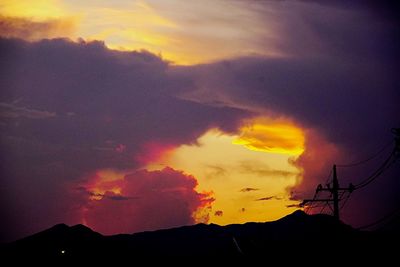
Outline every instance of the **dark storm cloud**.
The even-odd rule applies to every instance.
[[[174,75],[191,72],[196,88],[192,92],[182,91],[177,93],[181,98],[212,106],[236,107],[250,110],[276,117],[290,117],[306,130],[306,151],[297,162],[299,166],[304,168],[304,180],[293,190],[298,191],[300,197],[311,197],[317,183],[324,183],[333,164],[359,161],[369,157],[394,137],[389,129],[400,126],[400,80],[398,74],[400,58],[399,50],[400,44],[398,23],[394,20],[383,17],[381,12],[374,12],[369,8],[363,8],[358,5],[343,7],[291,1],[281,1],[272,3],[267,1],[264,5],[273,5],[277,16],[285,16],[285,20],[278,21],[276,26],[281,34],[281,48],[287,53],[287,57],[275,58],[249,57],[190,67],[190,70],[176,69]],[[349,223],[375,218],[399,202],[398,196],[399,180],[395,178],[399,171],[399,164],[387,171],[382,179],[361,193],[354,193],[348,207],[344,212]],[[385,159],[384,156],[360,168],[348,169],[340,169],[340,182],[346,186],[349,182],[360,181],[367,176]],[[359,214],[350,214],[355,210],[359,210]]]
[[[380,15],[383,18],[390,19],[394,19],[398,20],[398,16],[400,9],[400,3],[396,0],[383,0],[379,1],[371,0],[355,0],[351,1],[343,0],[299,0],[302,2],[309,3],[313,3],[346,9],[355,9],[368,11],[374,14]]]
[[[258,108],[276,115],[285,114],[298,120],[305,126],[317,127],[334,142],[359,147],[361,143],[365,145],[363,151],[371,151],[375,147],[376,137],[391,138],[390,129],[399,123],[399,83],[397,72],[399,65],[399,49],[400,45],[397,28],[393,28],[393,23],[369,19],[374,17],[353,8],[344,13],[338,12],[330,6],[319,5],[310,7],[306,5],[296,6],[292,13],[297,15],[282,22],[284,41],[290,57],[273,59],[254,57],[227,60],[219,63],[191,67],[197,88],[193,91],[180,93],[183,98],[211,105],[217,102],[219,106],[235,106],[254,110]],[[309,49],[315,50],[313,46],[308,44],[309,40],[320,49],[316,54]],[[300,51],[297,47],[306,47]],[[312,37],[307,41],[306,35]],[[289,5],[296,2],[288,1]]]
[[[370,53],[380,53],[379,61],[391,60],[395,54],[399,56],[398,48],[400,34],[399,17],[400,5],[398,1],[317,1],[311,0],[309,1],[259,1],[257,7],[261,17],[265,17],[267,23],[271,15],[274,19],[273,29],[279,34],[273,41],[276,48],[286,54],[297,57],[316,57],[320,58],[336,56],[339,61],[358,60],[358,63],[368,63],[373,58]]]
[[[87,202],[88,194],[75,188],[91,172],[106,168],[128,169],[139,167],[141,153],[146,154],[146,144],[151,144],[151,152],[145,159],[160,155],[153,149],[163,150],[185,143],[194,143],[197,137],[211,127],[218,127],[225,131],[234,131],[240,119],[251,114],[290,117],[307,130],[306,151],[297,163],[305,168],[305,180],[295,189],[302,190],[302,196],[312,193],[316,185],[324,182],[333,163],[344,163],[366,158],[376,151],[391,138],[390,128],[400,126],[399,85],[399,29],[394,18],[356,5],[345,7],[290,1],[267,2],[274,7],[277,32],[281,35],[276,42],[286,56],[279,58],[250,57],[227,60],[210,64],[184,67],[171,66],[153,54],[146,52],[121,52],[109,50],[101,42],[75,43],[63,39],[45,40],[35,43],[0,38],[0,155],[1,165],[0,208],[2,239],[8,240],[26,235],[61,222],[69,224],[80,223],[82,206]],[[372,220],[395,203],[399,203],[399,166],[395,165],[384,179],[379,179],[361,193],[354,192],[348,211],[344,218],[358,217]],[[378,165],[373,161],[369,167],[339,173],[342,184],[366,177]],[[132,201],[115,201],[104,197],[105,206],[98,206],[92,220],[104,215],[118,203],[128,203],[134,205]],[[193,210],[183,208],[184,222],[190,223],[189,216]],[[149,210],[158,210],[155,203]]]
[[[14,120],[3,120],[3,137],[16,137],[35,142],[42,142],[49,146],[60,146],[66,149],[66,153],[57,154],[56,158],[72,161],[93,160],[90,165],[105,167],[127,167],[136,164],[131,159],[141,144],[152,141],[170,145],[193,142],[197,136],[213,125],[218,126],[226,130],[233,130],[237,121],[245,112],[229,108],[215,108],[180,100],[170,95],[168,89],[176,83],[164,74],[169,65],[149,52],[117,52],[106,49],[103,43],[97,42],[76,44],[65,40],[43,41],[31,44],[20,41],[3,39],[0,44],[2,68],[0,82],[2,89],[1,96],[2,108],[8,108],[8,117],[15,116]],[[75,149],[79,150],[83,158],[79,159],[67,153]],[[40,121],[30,120],[32,116],[40,117],[56,115],[58,116]],[[124,147],[123,151],[119,148],[119,154],[115,156],[117,147]],[[18,100],[18,106],[9,104]],[[100,153],[97,148],[104,148]]]
[[[187,143],[194,143],[197,137],[211,127],[219,127],[226,131],[234,131],[239,119],[250,114],[235,108],[211,107],[176,98],[171,92],[188,85],[178,78],[167,76],[168,64],[149,52],[120,52],[107,49],[102,42],[76,43],[61,39],[45,40],[33,43],[15,39],[0,39],[0,96],[1,132],[0,139],[2,188],[1,215],[8,218],[1,230],[7,232],[10,227],[14,227],[16,221],[20,222],[19,236],[50,226],[58,217],[60,222],[78,223],[78,215],[66,218],[62,215],[65,205],[71,204],[70,211],[78,198],[68,192],[75,186],[68,184],[84,181],[88,173],[105,168],[135,168],[145,163],[143,158],[151,158],[161,154],[164,149]],[[20,201],[13,200],[15,196],[23,196]],[[59,206],[59,215],[54,215]],[[81,192],[79,198],[87,196]]]

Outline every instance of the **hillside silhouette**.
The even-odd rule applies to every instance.
[[[309,215],[299,210],[274,222],[236,224],[224,226],[200,224],[170,229],[129,234],[122,234],[110,236],[104,236],[83,225],[68,226],[64,224],[58,224],[49,229],[6,245],[2,249],[2,256],[14,260],[28,259],[33,260],[50,260],[54,263],[86,261],[99,262],[110,260],[119,261],[138,259],[150,261],[193,259],[203,260],[207,259],[226,260],[246,260],[263,259],[280,260],[284,262],[298,262],[302,260],[306,260],[305,256],[314,253],[321,255],[330,254],[330,260],[334,260],[332,251],[342,259],[346,257],[354,258],[359,256],[363,258],[373,256],[376,248],[382,249],[391,242],[399,240],[399,234],[358,231],[328,215]],[[388,249],[385,259],[391,255]]]

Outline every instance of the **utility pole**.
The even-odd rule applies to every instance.
[[[318,202],[333,203],[333,215],[336,220],[340,220],[339,211],[339,204],[340,200],[339,197],[339,193],[340,191],[344,192],[348,192],[350,193],[354,191],[355,189],[354,185],[350,183],[348,187],[346,188],[340,188],[339,183],[337,176],[337,174],[336,165],[333,165],[333,175],[332,188],[328,183],[325,188],[320,184],[317,186],[314,198],[312,199],[305,199],[300,205],[300,206],[304,206],[310,203]],[[318,199],[316,198],[317,194],[322,191],[326,191],[330,192],[332,196],[328,198]]]
[[[325,188],[320,183],[317,187],[313,199],[304,199],[300,206],[303,207],[311,204],[316,202],[325,203],[329,205],[333,204],[333,208],[330,206],[333,211],[333,217],[339,221],[340,217],[339,215],[340,211],[339,206],[339,202],[342,200],[338,197],[340,192],[347,192],[351,193],[355,190],[363,187],[367,185],[379,176],[384,170],[386,168],[392,164],[393,162],[390,163],[391,158],[395,160],[400,158],[400,128],[392,128],[391,131],[395,136],[395,147],[393,151],[389,157],[377,171],[370,177],[359,184],[354,186],[351,182],[347,188],[340,188],[339,181],[338,181],[336,165],[333,165],[332,173],[333,173],[332,185],[327,183]],[[327,198],[317,198],[319,192],[326,191],[332,194]],[[369,159],[359,163],[347,165],[347,167],[352,166],[358,165],[369,160]],[[386,148],[385,146],[381,151]]]
[[[338,195],[339,187],[338,177],[337,179],[336,165],[333,165],[333,186],[331,191],[333,198],[333,205],[334,209],[333,210],[334,218],[338,220],[339,220],[339,199]],[[342,190],[346,190],[348,189],[344,189]]]

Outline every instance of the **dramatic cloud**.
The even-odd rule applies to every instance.
[[[327,183],[330,177],[331,171],[333,164],[342,159],[345,158],[344,151],[340,151],[340,147],[326,140],[314,131],[307,131],[307,137],[306,150],[294,164],[302,168],[303,171],[299,177],[299,180],[291,196],[298,199],[307,198],[313,194],[316,187],[319,183]]]
[[[300,128],[293,125],[289,122],[279,122],[263,119],[253,119],[240,129],[241,133],[238,139],[234,141],[234,144],[238,144],[243,145],[252,150],[275,153],[280,153],[298,155],[304,151],[304,136],[303,132]]]
[[[174,97],[170,92],[189,85],[183,79],[167,76],[168,64],[149,52],[121,52],[109,50],[101,42],[79,43],[58,39],[30,43],[15,39],[0,39],[0,98],[1,124],[0,147],[2,164],[1,171],[1,216],[6,217],[1,228],[6,239],[20,237],[48,227],[57,222],[82,223],[78,207],[84,205],[87,193],[74,196],[73,188],[87,180],[87,174],[101,169],[130,170],[138,168],[162,155],[175,146],[186,143],[194,143],[196,138],[211,127],[218,127],[226,131],[234,131],[242,118],[249,116],[248,112],[233,108],[218,108],[195,104]],[[115,197],[108,195],[105,201],[127,203],[134,200],[114,201]],[[74,215],[68,214],[65,210],[72,211]],[[19,201],[15,201],[15,196],[20,196]]]
[[[174,148],[184,144],[202,146],[195,141],[209,129],[216,128],[225,133],[237,133],[249,119],[262,117],[293,122],[305,136],[281,138],[270,131],[260,131],[267,146],[257,144],[251,148],[265,149],[278,143],[287,151],[304,149],[303,154],[291,163],[304,171],[295,184],[287,189],[295,199],[312,196],[316,184],[327,182],[332,164],[352,162],[367,158],[394,137],[389,130],[400,125],[399,85],[400,47],[398,20],[386,5],[375,10],[369,0],[367,5],[312,1],[269,1],[241,7],[250,8],[252,12],[237,10],[252,25],[250,14],[257,14],[256,26],[238,30],[241,35],[229,37],[232,42],[252,31],[256,34],[263,22],[273,27],[272,34],[262,34],[246,43],[255,44],[255,48],[268,47],[274,52],[281,52],[279,56],[268,57],[250,53],[247,57],[227,58],[218,62],[188,66],[175,66],[146,51],[125,52],[110,50],[101,42],[74,42],[63,39],[42,40],[34,43],[15,39],[0,38],[0,141],[1,177],[0,196],[1,236],[8,240],[26,235],[60,222],[80,223],[84,217],[88,223],[107,233],[121,229],[128,231],[193,223],[192,211],[210,201],[206,195],[196,192],[194,178],[171,169],[155,172],[137,170],[167,154]],[[342,217],[347,223],[359,224],[375,220],[399,203],[398,163],[367,188],[354,192]],[[70,24],[55,20],[35,22],[20,18],[2,16],[0,26],[0,35],[7,37],[21,37],[29,40],[57,36],[58,28],[73,29]],[[364,180],[385,158],[385,154],[365,166],[337,170],[341,185]],[[260,165],[255,161],[231,168],[250,178],[251,173],[282,176],[292,175],[272,165]],[[207,162],[206,177],[227,178],[229,163],[217,164]],[[90,185],[93,173],[100,170],[112,170],[111,180],[95,190]],[[254,183],[243,183],[232,190],[245,197],[238,189]],[[196,35],[195,44],[202,44],[202,35]],[[225,179],[207,179],[221,183],[226,188]],[[100,219],[112,217],[109,226]],[[254,135],[246,134],[244,140],[251,141]],[[206,221],[210,209],[200,216]],[[225,32],[226,27],[220,27],[215,33]],[[235,211],[244,206],[238,201]],[[202,51],[189,49],[182,44],[179,49]],[[246,215],[252,210],[246,206]],[[234,18],[229,14],[228,23]],[[182,34],[187,35],[189,31],[185,29]],[[224,207],[225,219],[228,212]]]
[[[237,126],[239,119],[246,116],[248,112],[230,108],[218,108],[201,105],[178,99],[169,94],[169,89],[187,85],[167,76],[166,71],[168,65],[156,56],[146,52],[119,52],[108,50],[99,42],[77,44],[63,40],[43,41],[29,44],[20,41],[3,39],[0,44],[2,68],[0,82],[2,89],[1,102],[6,103],[18,102],[18,106],[8,106],[8,116],[18,116],[19,127],[14,126],[15,121],[8,120],[3,129],[3,136],[24,138],[33,142],[42,142],[50,146],[62,146],[66,153],[49,156],[49,160],[65,160],[66,154],[71,154],[78,149],[82,158],[71,157],[68,162],[90,169],[113,167],[134,167],[138,164],[153,159],[165,150],[178,144],[194,142],[198,136],[212,126],[217,126],[226,131],[233,131]],[[28,114],[49,115],[57,114],[57,118],[34,123],[27,118]],[[83,164],[82,157],[91,164]]]
[[[289,1],[276,2],[276,12],[284,14],[287,19],[278,22],[281,31],[282,49],[290,56],[283,58],[262,58],[256,56],[194,66],[183,69],[175,69],[173,74],[191,76],[196,87],[191,91],[177,91],[179,97],[198,103],[218,107],[234,107],[269,115],[274,118],[289,117],[306,131],[305,142],[305,151],[295,164],[304,170],[303,177],[294,188],[287,188],[294,192],[294,197],[299,199],[312,196],[316,186],[326,181],[334,163],[355,162],[369,157],[394,137],[389,130],[400,124],[399,91],[399,79],[396,72],[399,68],[400,57],[399,50],[400,44],[398,20],[391,16],[387,17],[373,12],[371,8],[359,8],[360,4],[347,6]],[[395,174],[399,172],[399,166],[395,165],[384,175],[381,186],[378,182],[361,192],[355,192],[348,204],[348,211],[344,210],[345,221],[354,225],[377,218],[400,201],[392,189],[400,186]],[[377,160],[365,166],[349,170],[339,169],[340,181],[343,185],[366,178],[381,163]],[[353,210],[363,210],[356,214]],[[364,207],[376,207],[372,210]],[[382,191],[389,192],[382,196]],[[382,188],[383,183],[388,187]]]
[[[194,175],[199,181],[199,190],[212,191],[216,199],[213,203],[213,210],[224,210],[224,217],[219,217],[210,212],[210,222],[220,224],[244,223],[250,221],[261,221],[278,219],[290,212],[285,206],[295,201],[289,199],[287,188],[295,185],[297,181],[296,176],[300,174],[300,170],[287,161],[294,156],[281,153],[268,153],[250,149],[246,146],[233,143],[240,136],[240,132],[233,135],[221,132],[217,129],[211,129],[196,140],[196,144],[179,146],[164,159],[153,163],[148,167],[158,169],[163,166],[170,166]],[[283,201],[273,205],[258,202],[254,202],[254,198],[264,195],[278,195],[276,194],[287,196]],[[261,192],[243,193],[239,189],[251,187],[259,189]],[[239,207],[245,207],[249,210],[244,217],[239,211]],[[243,162],[252,168],[242,169]],[[273,169],[267,167],[273,165]]]
[[[107,191],[102,194],[96,194],[94,199],[89,200],[83,208],[82,206],[84,219],[86,224],[95,230],[105,234],[128,233],[187,225],[195,223],[195,212],[200,208],[205,208],[211,205],[213,200],[209,195],[205,194],[197,193],[195,189],[197,182],[194,177],[186,175],[181,172],[168,168],[158,171],[154,171],[150,172],[145,170],[137,171],[127,175],[122,179],[107,181],[103,181],[97,177],[93,178],[97,181],[86,190],[99,190],[95,187],[107,186],[111,191]]]

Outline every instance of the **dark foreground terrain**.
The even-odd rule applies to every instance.
[[[397,231],[385,232],[366,232],[358,231],[345,224],[338,222],[328,215],[308,215],[301,211],[297,211],[277,221],[272,222],[222,226],[201,224],[157,231],[109,236],[104,236],[82,225],[77,225],[70,227],[64,224],[57,225],[47,230],[6,245],[1,248],[2,259],[10,260],[14,263],[18,261],[40,262],[49,261],[55,266],[62,263],[78,263],[83,261],[92,263],[117,262],[130,263],[126,265],[138,265],[138,262],[179,262],[189,260],[188,265],[204,262],[212,263],[214,260],[237,263],[255,261],[268,262],[277,261],[281,264],[314,262],[312,265],[318,265],[316,261],[322,261],[321,266],[336,263],[343,265],[350,260],[352,262],[374,260],[377,265],[397,258],[399,243],[399,235]]]

